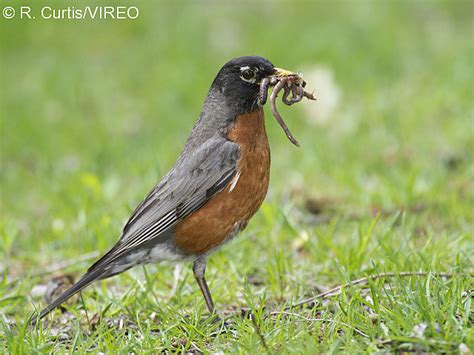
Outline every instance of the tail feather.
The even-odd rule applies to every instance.
[[[78,281],[72,286],[64,292],[40,312],[39,316],[32,319],[32,323],[34,324],[40,319],[44,317],[57,307],[82,290],[96,280],[102,278],[103,270],[96,270],[87,273]]]

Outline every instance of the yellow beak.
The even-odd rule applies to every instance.
[[[280,76],[286,76],[295,75],[296,73],[283,69],[275,67],[275,75]]]

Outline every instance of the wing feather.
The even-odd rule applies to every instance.
[[[99,267],[103,267],[154,239],[159,243],[162,235],[179,221],[198,209],[217,193],[221,191],[237,172],[237,162],[239,158],[239,148],[237,144],[220,137],[210,139],[194,152],[190,154],[182,154],[175,165],[170,171],[147,196],[134,211],[125,226],[119,240],[115,246],[89,269],[89,272]]]

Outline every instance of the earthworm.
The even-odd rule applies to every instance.
[[[303,93],[304,91],[301,85],[293,85],[292,88],[292,99],[293,103],[296,103],[301,101],[303,97]]]
[[[262,106],[266,103],[267,99],[268,91],[268,86],[270,82],[270,78],[266,77],[261,81],[259,95],[259,101]]]
[[[288,79],[289,78],[285,77],[280,79],[278,83],[275,86],[270,97],[271,110],[278,123],[279,123],[288,138],[294,145],[299,146],[298,142],[293,136],[280,115],[276,108],[276,99],[278,94],[283,88],[288,80]]]
[[[305,97],[311,100],[316,100],[313,94],[303,90],[307,83],[297,74],[288,74],[290,75],[273,76],[264,78],[260,83],[259,96],[259,102],[262,106],[266,103],[268,95],[268,86],[274,86],[273,90],[270,96],[270,104],[272,113],[290,141],[297,146],[299,146],[299,144],[290,131],[283,120],[276,107],[276,99],[280,91],[283,90],[284,92],[282,100],[286,105],[290,106],[301,101]]]
[[[303,91],[303,96],[311,100],[316,100],[316,97],[314,96],[314,92],[310,93],[306,91]]]
[[[284,87],[284,93],[282,99],[282,100],[286,105],[290,106],[294,103],[292,99],[288,99],[289,94],[291,93],[291,89],[286,85]]]

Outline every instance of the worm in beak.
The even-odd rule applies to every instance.
[[[263,79],[260,84],[259,97],[259,102],[262,106],[266,103],[268,95],[268,87],[273,86],[272,92],[270,96],[270,103],[272,114],[282,128],[288,138],[294,145],[299,146],[298,142],[294,137],[281,116],[276,107],[276,99],[280,91],[283,90],[284,92],[282,100],[286,105],[290,106],[301,101],[305,97],[311,100],[316,100],[313,94],[304,90],[306,83],[299,74],[295,73],[279,68],[275,68],[275,74]]]

